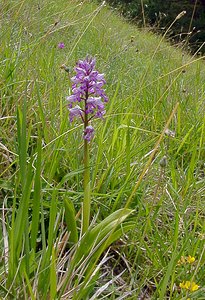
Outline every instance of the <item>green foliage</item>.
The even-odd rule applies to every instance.
[[[171,46],[161,38],[125,22],[107,8],[88,1],[50,1],[2,1],[1,17],[0,82],[0,124],[1,128],[0,145],[0,190],[1,212],[0,249],[1,253],[0,268],[0,299],[93,299],[109,298],[118,299],[159,298],[181,299],[186,297],[204,299],[205,232],[204,215],[204,168],[205,148],[204,85],[205,67],[201,57],[190,56]],[[81,227],[79,215],[83,196],[83,179],[82,126],[69,124],[66,97],[69,93],[71,72],[67,73],[59,67],[65,63],[71,70],[77,60],[89,54],[96,56],[98,69],[106,74],[107,92],[110,98],[104,122],[95,121],[96,135],[91,145],[90,167],[91,179],[91,225],[84,235],[78,231]],[[192,293],[180,289],[179,284],[185,280],[195,282],[201,287]],[[196,260],[190,268],[177,264],[181,257],[194,256]],[[167,160],[166,166],[162,168],[160,162],[165,155]],[[65,49],[57,49],[58,42],[65,42]],[[168,132],[164,132],[169,119]],[[169,120],[175,106],[175,112]]]
[[[121,209],[111,214],[97,225],[93,228],[89,228],[74,248],[72,255],[68,272],[64,276],[64,281],[65,281],[59,291],[59,297],[62,296],[66,289],[70,290],[72,294],[72,299],[84,299],[93,292],[90,286],[88,290],[86,290],[86,286],[92,282],[93,278],[93,272],[95,273],[96,264],[98,260],[102,254],[112,243],[120,238],[122,234],[133,228],[134,224],[133,222],[127,222],[122,226],[123,221],[133,212],[129,209]],[[78,274],[77,270],[81,270],[78,279],[75,278],[75,274]]]
[[[65,213],[65,217],[67,228],[69,235],[69,242],[72,244],[74,244],[78,242],[78,233],[76,221],[75,216],[75,209],[72,201],[68,199],[64,199]]]
[[[136,0],[138,1],[132,0],[128,1],[122,0],[108,0],[108,4],[109,3],[114,6],[117,6],[124,16],[129,19],[142,25],[147,25],[152,26],[154,31],[160,33],[164,33],[166,29],[176,18],[183,10],[187,13],[174,22],[167,35],[169,38],[177,44],[180,42],[181,46],[186,45],[186,49],[187,49],[191,48],[192,52],[196,52],[199,48],[201,53],[204,53],[205,49],[203,43],[205,39],[205,33],[204,29],[205,19],[205,5],[204,1],[200,1],[184,0],[178,1],[174,0],[170,1],[156,0],[158,1],[148,0]]]

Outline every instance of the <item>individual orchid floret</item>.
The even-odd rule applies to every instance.
[[[83,138],[89,142],[93,139],[94,135],[94,128],[90,125],[86,127],[84,131],[84,135]]]
[[[103,118],[106,112],[105,109],[105,103],[108,102],[108,98],[105,93],[103,87],[106,82],[104,78],[104,74],[100,74],[95,68],[96,61],[95,58],[89,57],[87,56],[85,60],[80,60],[78,61],[74,70],[76,74],[71,78],[72,86],[72,94],[67,97],[71,123],[75,117],[80,117],[84,124],[84,139],[89,141],[93,138],[94,134],[94,129],[88,124],[94,118]]]
[[[98,113],[102,113],[103,116],[105,113],[104,107],[104,103],[102,102],[101,97],[90,97],[87,99],[86,112],[88,114],[95,114],[95,118],[97,116],[98,118]]]
[[[81,106],[76,105],[76,106],[70,109],[69,112],[70,110],[70,116],[69,114],[70,120],[71,123],[73,121],[76,116],[77,118],[80,117],[82,118],[82,111],[80,107]]]

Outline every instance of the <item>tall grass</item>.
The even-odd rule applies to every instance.
[[[205,280],[204,276],[205,254],[204,190],[205,130],[204,106],[205,93],[204,78],[205,74],[204,59],[196,55],[190,56],[171,46],[145,29],[141,30],[125,22],[108,8],[89,1],[29,1],[2,1],[1,20],[1,39],[0,60],[1,64],[0,149],[1,224],[2,230],[0,241],[1,260],[0,269],[0,298],[5,299],[112,299],[142,299],[147,296],[153,299],[205,299]],[[81,205],[83,194],[83,142],[81,138],[82,126],[69,124],[66,97],[70,93],[72,68],[79,58],[83,58],[88,54],[96,57],[98,69],[106,74],[109,102],[104,122],[95,121],[96,135],[91,148],[90,163],[92,204],[91,208],[92,224],[85,236],[79,236]],[[201,288],[192,292],[179,287],[180,281],[195,281]],[[182,256],[195,256],[193,264],[178,262]],[[125,206],[127,221],[120,227],[119,220]],[[60,68],[63,63],[71,69],[69,74]],[[65,49],[57,49],[58,42],[65,42]],[[166,156],[166,164],[159,163]]]

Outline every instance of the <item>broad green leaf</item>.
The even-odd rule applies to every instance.
[[[76,246],[77,247],[72,259],[67,275],[67,278],[60,292],[59,296],[63,296],[62,295],[66,286],[69,281],[72,274],[77,267],[83,262],[87,259],[86,264],[89,264],[85,268],[85,275],[87,270],[91,270],[92,271],[96,264],[98,259],[102,253],[111,243],[120,238],[123,234],[123,233],[133,227],[133,223],[128,223],[128,226],[122,224],[126,219],[134,210],[128,209],[120,209],[109,216],[93,228],[88,229],[88,230]]]
[[[65,214],[65,218],[68,231],[69,235],[69,243],[76,244],[78,241],[78,234],[76,222],[75,217],[75,209],[73,204],[71,200],[69,199],[64,199]]]

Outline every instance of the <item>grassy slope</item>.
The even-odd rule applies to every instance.
[[[191,254],[197,258],[195,271],[190,273],[201,286],[205,286],[203,271],[205,261],[204,246],[204,172],[204,109],[205,87],[204,82],[205,70],[204,63],[193,58],[170,46],[164,42],[160,43],[160,38],[127,24],[107,9],[99,10],[95,4],[85,2],[59,0],[39,3],[39,1],[3,1],[1,32],[1,132],[0,181],[3,196],[9,206],[13,199],[13,194],[20,198],[17,147],[16,116],[17,107],[23,108],[23,103],[27,103],[27,141],[30,153],[36,152],[36,143],[40,134],[43,140],[42,161],[42,197],[45,207],[49,206],[52,188],[58,185],[59,193],[59,209],[63,197],[67,192],[79,208],[82,192],[81,172],[82,174],[81,131],[78,126],[73,132],[69,123],[65,97],[68,93],[69,83],[67,76],[60,68],[62,63],[72,67],[78,59],[90,54],[96,56],[98,69],[106,74],[107,84],[107,92],[110,98],[105,122],[95,122],[98,129],[92,148],[92,177],[94,212],[100,209],[100,219],[112,210],[123,205],[129,196],[142,169],[148,159],[147,155],[153,148],[175,104],[180,103],[178,111],[169,128],[177,133],[175,138],[164,137],[151,169],[142,182],[131,204],[136,210],[136,230],[128,238],[129,247],[123,249],[132,268],[126,279],[133,288],[137,288],[135,298],[145,287],[159,286],[155,293],[163,298],[164,288],[168,275],[170,294],[174,285],[185,279],[176,264],[181,255]],[[160,170],[159,161],[166,153],[168,160],[168,164],[164,172]],[[59,50],[56,45],[63,40],[66,49]]]

